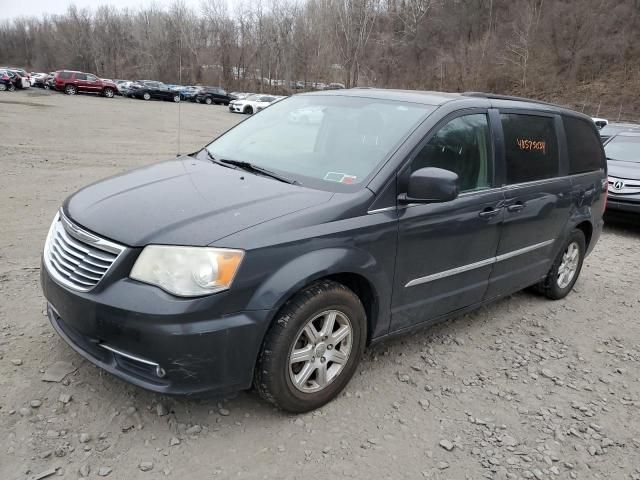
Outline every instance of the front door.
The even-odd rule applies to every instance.
[[[459,177],[461,194],[454,201],[432,204],[407,206],[399,209],[399,234],[392,306],[392,331],[434,319],[455,310],[480,302],[484,297],[497,249],[503,212],[503,190],[494,186],[494,160],[491,131],[486,111],[476,111],[445,120],[443,125],[427,137],[424,144],[399,176],[399,193],[406,191],[406,179],[411,171],[426,167],[437,167],[456,172]]]
[[[562,172],[557,132],[560,118],[551,114],[536,113],[500,112],[504,150],[505,214],[496,261],[487,294],[488,298],[510,293],[531,285],[539,280],[548,272],[569,215],[572,202],[570,178]]]

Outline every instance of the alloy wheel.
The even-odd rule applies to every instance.
[[[563,255],[562,260],[558,268],[558,272],[557,283],[560,288],[563,289],[570,285],[571,282],[575,276],[578,268],[580,257],[580,250],[578,244],[575,242],[571,242],[567,247]]]
[[[350,319],[344,313],[337,310],[328,310],[315,316],[307,322],[298,335],[289,356],[289,377],[295,388],[305,393],[313,393],[324,389],[339,376],[347,363],[351,352],[353,331]]]

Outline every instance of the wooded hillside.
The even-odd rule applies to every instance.
[[[107,78],[154,79],[183,84],[219,84],[231,89],[249,90],[272,89],[262,78],[288,81],[339,82],[349,85],[456,91],[477,90],[524,95],[570,105],[593,115],[638,120],[640,107],[640,0],[288,0],[246,1],[229,10],[225,0],[207,0],[198,8],[189,8],[179,2],[164,10],[157,8],[118,10],[103,6],[91,11],[71,8],[63,15],[14,19],[0,24],[0,62],[43,72],[64,68],[86,70]]]

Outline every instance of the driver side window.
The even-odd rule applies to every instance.
[[[422,149],[412,161],[411,172],[426,167],[435,167],[452,171],[458,175],[461,192],[483,189],[491,186],[493,175],[488,120],[486,114],[471,114],[455,118],[442,127],[438,131]]]

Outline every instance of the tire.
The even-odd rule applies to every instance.
[[[212,103],[212,99],[210,97],[206,97],[208,98],[205,98],[205,102],[207,105],[211,105]]]
[[[176,103],[180,102],[180,95],[174,95],[173,98],[173,102]]]
[[[583,263],[586,250],[586,243],[584,234],[581,230],[575,229],[569,234],[553,263],[545,279],[533,287],[533,289],[550,299],[555,300],[561,299],[567,296],[572,289],[579,276]],[[566,262],[568,254],[572,258],[575,254],[575,261],[568,264]],[[568,275],[563,278],[560,276],[564,274]]]
[[[343,389],[354,374],[364,350],[367,336],[366,315],[363,305],[353,291],[341,284],[330,280],[323,280],[313,284],[298,293],[284,305],[267,334],[264,341],[255,372],[254,386],[262,398],[288,412],[301,413],[316,409],[335,398]],[[295,349],[307,358],[292,364],[290,359]],[[307,332],[312,324],[316,342],[312,342]],[[343,336],[332,342],[332,337],[339,334]],[[330,331],[334,333],[322,336]]]
[[[151,97],[150,93],[146,92],[144,92],[142,96],[143,99],[146,100],[150,100],[151,98]]]
[[[2,83],[0,83],[0,91],[6,91],[7,89],[7,88],[6,84]]]
[[[64,93],[68,95],[73,95],[77,94],[77,88],[73,85],[66,85],[64,88]]]
[[[49,90],[51,88],[48,84],[44,84],[43,88],[46,90]]]
[[[250,106],[246,107],[245,108],[243,111],[244,114],[247,114],[252,115],[253,113],[253,108]]]
[[[110,88],[105,88],[103,91],[103,95],[108,98],[113,98],[115,94],[114,90]]]
[[[15,85],[12,83],[8,85],[7,90],[10,92],[14,92],[16,89]]]

